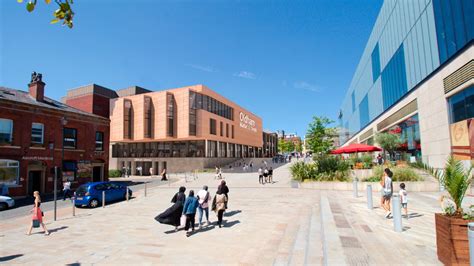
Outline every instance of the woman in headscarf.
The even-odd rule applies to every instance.
[[[220,185],[218,186],[218,190],[219,190],[226,196],[225,209],[229,208],[228,207],[228,202],[229,196],[228,198],[229,189],[226,184],[226,181],[222,180]]]
[[[185,193],[186,188],[184,187],[180,187],[178,192],[174,195],[171,201],[174,204],[162,213],[155,217],[155,220],[163,224],[166,224],[175,226],[175,230],[177,231],[180,224],[180,222],[181,216],[183,212],[183,208],[186,197],[184,191]]]
[[[213,210],[217,213],[218,221],[219,228],[221,228],[223,219],[223,215],[225,211],[227,202],[227,196],[224,194],[223,189],[223,185],[219,186],[213,201]]]

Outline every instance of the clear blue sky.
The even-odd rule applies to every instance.
[[[303,135],[313,115],[324,115],[336,120],[340,104],[350,82],[383,0],[373,0],[243,1],[206,0],[202,1],[88,0],[74,0],[75,26],[73,30],[57,25],[49,25],[55,5],[47,6],[40,0],[34,13],[28,14],[24,4],[18,4],[16,0],[0,0],[0,86],[26,90],[32,70],[43,73],[43,80],[47,83],[46,95],[56,100],[65,95],[67,89],[94,83],[113,89],[137,85],[152,90],[159,90],[203,83],[263,118],[265,129],[276,130],[281,129]]]

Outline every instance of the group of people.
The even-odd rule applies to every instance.
[[[131,169],[128,167],[124,166],[122,169],[121,173],[122,177],[130,177],[131,173]],[[166,168],[163,168],[163,169],[160,175],[162,176],[161,181],[167,181],[167,173]],[[143,174],[143,170],[142,166],[137,166],[136,169],[136,173],[140,176],[144,175]],[[154,170],[151,166],[149,169],[149,172],[152,177],[154,174]]]
[[[259,183],[262,184],[269,183],[273,183],[273,169],[272,167],[268,168],[269,167],[263,167],[265,168],[260,167],[258,170]]]
[[[393,182],[392,180],[393,176],[393,172],[389,168],[385,168],[383,176],[381,179],[380,183],[382,187],[382,194],[380,204],[382,208],[386,211],[385,218],[390,218],[391,214],[391,200],[393,193]],[[408,211],[407,207],[408,201],[407,192],[405,183],[400,183],[399,196],[402,209],[404,210],[405,216],[408,220]]]
[[[185,194],[186,188],[182,186],[170,201],[174,204],[154,219],[161,223],[175,226],[175,231],[178,231],[180,225],[183,226],[187,236],[189,236],[195,229],[195,220],[196,212],[199,211],[199,216],[198,220],[200,229],[202,228],[204,215],[206,219],[206,226],[210,226],[209,213],[209,206],[211,206],[211,210],[217,214],[217,225],[221,228],[223,224],[223,214],[227,208],[229,188],[227,187],[226,183],[223,179],[217,189],[217,190],[215,195],[211,202],[211,195],[208,190],[208,186],[204,186],[196,195],[193,190],[189,191],[188,198]]]

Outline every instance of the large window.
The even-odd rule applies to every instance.
[[[77,169],[78,169],[76,161],[67,161],[67,160],[63,162],[63,178],[65,178],[70,181],[74,181],[76,179],[77,175]]]
[[[207,149],[207,157],[213,157],[213,158],[218,156],[217,151],[217,142],[215,141],[208,141]]]
[[[229,124],[226,124],[226,137],[229,138]]]
[[[0,159],[0,184],[11,185],[15,185],[19,184],[19,162],[17,161]]]
[[[234,125],[232,125],[231,128],[231,138],[234,139]]]
[[[98,151],[103,151],[104,143],[104,133],[102,132],[97,131],[95,135],[95,150]]]
[[[197,94],[194,92],[190,91],[189,102],[189,135],[192,136],[196,136],[197,127],[196,122],[197,124],[196,114],[197,116],[197,107],[200,104],[197,98]]]
[[[220,125],[220,136],[223,136],[224,135],[223,131],[224,131],[223,123],[221,120]]]
[[[176,113],[175,108],[176,108],[174,96],[173,94],[167,94],[167,136],[171,137],[175,136],[175,115]]]
[[[152,99],[149,97],[145,97],[144,102],[144,137],[147,138],[152,138],[153,136],[153,108]]]
[[[127,139],[132,139],[132,135],[133,123],[132,118],[133,120],[133,113],[132,102],[129,100],[125,100],[124,103],[124,138]]]
[[[11,144],[12,142],[12,135],[13,125],[13,121],[9,119],[4,119],[0,118],[0,144],[4,144],[6,143]]]
[[[72,128],[64,128],[63,132],[64,136],[63,142],[64,148],[72,149],[76,149],[77,147],[77,130]]]
[[[44,140],[44,125],[40,123],[32,123],[31,142],[34,143],[39,144],[43,144]]]
[[[450,123],[454,123],[470,118],[474,118],[474,86],[470,86],[470,87],[462,91],[455,94],[448,99],[450,118]]]
[[[216,120],[211,118],[210,121],[210,134],[216,135],[217,134],[216,129]]]
[[[202,109],[220,116],[233,121],[233,108],[209,96],[205,95],[192,91],[190,91],[190,106],[194,106],[196,110],[197,109]]]
[[[402,44],[395,53],[387,64],[382,72],[381,76],[382,86],[382,93],[384,111],[388,109],[402,97],[405,95],[408,89],[407,82],[405,64],[404,49],[404,45]]]

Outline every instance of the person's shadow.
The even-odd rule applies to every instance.
[[[14,254],[16,255],[11,255],[0,257],[0,262],[4,262],[12,260],[17,258],[23,256],[23,254]]]
[[[63,227],[54,228],[49,230],[50,233],[54,233],[68,228],[68,226],[61,226]]]
[[[241,210],[232,210],[234,211],[226,212],[224,214],[225,217],[230,217],[234,215],[236,215],[242,212]]]
[[[227,220],[224,224],[223,222],[223,227],[225,228],[229,228],[234,226],[235,225],[240,223],[240,221],[238,220],[233,220],[235,221],[227,222]]]

